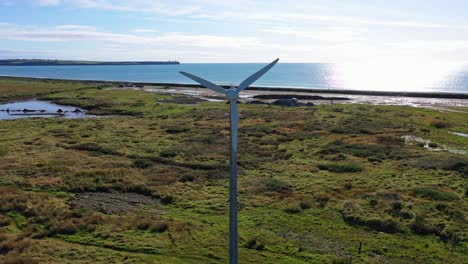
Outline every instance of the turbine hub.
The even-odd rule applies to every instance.
[[[239,95],[235,88],[231,88],[226,92],[226,96],[228,100],[233,101],[237,100],[237,99]]]

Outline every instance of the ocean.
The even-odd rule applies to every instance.
[[[357,90],[384,91],[419,92],[439,92],[468,93],[468,66],[447,67],[447,65],[431,64],[410,65],[405,63],[388,65],[380,64],[337,64],[315,63],[280,63],[254,84],[254,86],[277,87],[287,87],[313,89],[331,89],[338,90],[342,89]],[[266,64],[262,63],[183,63],[179,65],[117,65],[95,66],[0,66],[0,76],[36,77],[47,78],[86,80],[102,80],[140,82],[169,83],[194,84],[193,82],[177,72],[184,71],[194,74],[218,84],[231,85],[236,85]]]

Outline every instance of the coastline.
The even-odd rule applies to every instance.
[[[280,86],[282,87],[270,86],[251,86],[246,90],[257,91],[282,92],[313,93],[329,94],[352,95],[379,96],[392,97],[405,97],[428,98],[459,99],[468,99],[468,93],[444,92],[410,92],[388,91],[355,90],[343,89],[331,89],[307,87],[288,87]],[[64,81],[90,83],[100,83],[112,85],[119,83],[131,83],[146,86],[158,87],[181,88],[202,89],[206,89],[200,85],[183,83],[166,83],[150,82],[128,81],[91,80],[67,79],[31,77],[4,76],[0,75],[0,78],[13,79],[33,80],[52,81]],[[226,85],[219,85],[224,88],[230,88]]]
[[[313,91],[303,91],[299,92],[284,90],[281,91],[273,90],[246,89],[238,100],[242,103],[265,103],[269,104],[273,103],[277,100],[294,100],[300,104],[305,105],[336,104],[358,104],[381,105],[389,105],[415,107],[434,109],[442,111],[453,112],[468,113],[465,109],[468,109],[468,99],[450,98],[437,98],[417,97],[378,95],[366,95],[334,93],[325,93]],[[222,101],[225,99],[218,94],[206,89],[176,86],[172,87],[164,86],[144,86],[141,88],[132,88],[126,87],[120,88],[116,87],[110,89],[128,89],[141,90],[158,93],[163,93],[181,96],[181,101],[184,101],[183,97],[188,97],[195,98],[207,101]]]
[[[0,66],[98,66],[121,65],[178,65],[181,63],[178,61],[87,61],[65,60],[40,60],[31,59],[33,60],[23,59],[9,59],[5,60],[0,60]]]

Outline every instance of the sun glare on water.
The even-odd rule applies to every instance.
[[[359,62],[337,64],[334,70],[335,77],[333,79],[334,85],[345,89],[360,90],[389,91],[434,91],[443,86],[447,82],[449,77],[455,72],[460,69],[460,65],[457,65],[445,63],[425,62],[391,61],[381,61],[377,62],[371,61]]]

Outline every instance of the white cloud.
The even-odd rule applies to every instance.
[[[301,23],[308,24],[326,23],[330,25],[357,25],[415,28],[431,28],[435,29],[454,28],[463,28],[468,29],[468,25],[430,21],[405,20],[400,18],[393,20],[349,15],[331,14],[331,12],[318,7],[313,7],[307,2],[299,1],[295,4],[290,6],[286,6],[282,3],[242,0],[238,0],[234,6],[232,1],[222,0],[215,1],[211,0],[174,0],[170,1],[152,0],[116,0],[112,1],[108,0],[35,0],[41,5],[57,5],[62,4],[77,8],[109,10],[127,12],[163,14],[167,16],[200,19],[206,19],[224,21],[230,20],[270,24],[273,23],[277,24],[284,23],[288,25]]]
[[[361,10],[370,6],[353,3],[321,0],[321,6],[309,0],[295,0],[289,4],[283,1],[239,0],[233,4],[232,0],[22,0],[0,0],[0,3],[12,2],[16,4],[21,3],[34,2],[36,8],[39,4],[61,6],[63,12],[73,12],[77,9],[92,9],[101,11],[88,13],[96,15],[91,21],[97,21],[97,27],[89,25],[62,25],[54,27],[25,26],[0,23],[0,40],[21,40],[33,42],[64,42],[63,46],[74,46],[76,51],[88,49],[83,56],[100,56],[106,55],[144,57],[144,53],[156,55],[166,53],[196,61],[267,61],[271,59],[271,55],[283,57],[283,61],[323,61],[327,62],[357,60],[368,58],[449,58],[455,60],[468,60],[466,49],[468,37],[468,19],[459,19],[456,24],[454,19],[443,15],[433,16],[424,13],[425,7],[409,10],[387,10],[385,4],[372,4],[374,9]],[[110,28],[116,20],[118,24],[132,19],[132,30],[122,25],[128,32],[117,30],[101,30],[100,25]],[[355,9],[343,7],[353,5]],[[106,47],[104,51],[98,50],[102,47]],[[38,46],[46,47],[47,43]],[[34,11],[41,12],[37,7]],[[56,47],[61,45],[49,45]]]
[[[356,27],[328,27],[308,29],[289,27],[274,27],[263,31],[270,33],[277,35],[282,35],[293,36],[298,38],[307,39],[311,39],[326,42],[330,42],[334,43],[355,41],[362,40],[364,36],[362,36],[364,29]]]
[[[133,32],[138,33],[146,34],[147,33],[156,33],[160,32],[158,30],[150,29],[137,29],[133,30]]]
[[[55,28],[61,30],[90,30],[94,31],[97,29],[93,26],[81,25],[60,25],[55,27]]]
[[[39,0],[38,3],[39,5],[44,6],[55,6],[60,4],[64,1],[60,0]]]
[[[43,42],[60,42],[83,41],[102,41],[126,44],[147,45],[163,45],[182,46],[201,47],[206,48],[215,47],[219,47],[235,49],[248,49],[260,45],[259,40],[255,38],[229,37],[210,35],[193,35],[177,33],[167,33],[149,36],[145,35],[138,35],[127,33],[116,33],[100,31],[92,27],[80,25],[63,25],[50,28],[45,28],[30,26],[23,26],[4,23],[0,25],[0,39],[7,40],[17,40]]]

